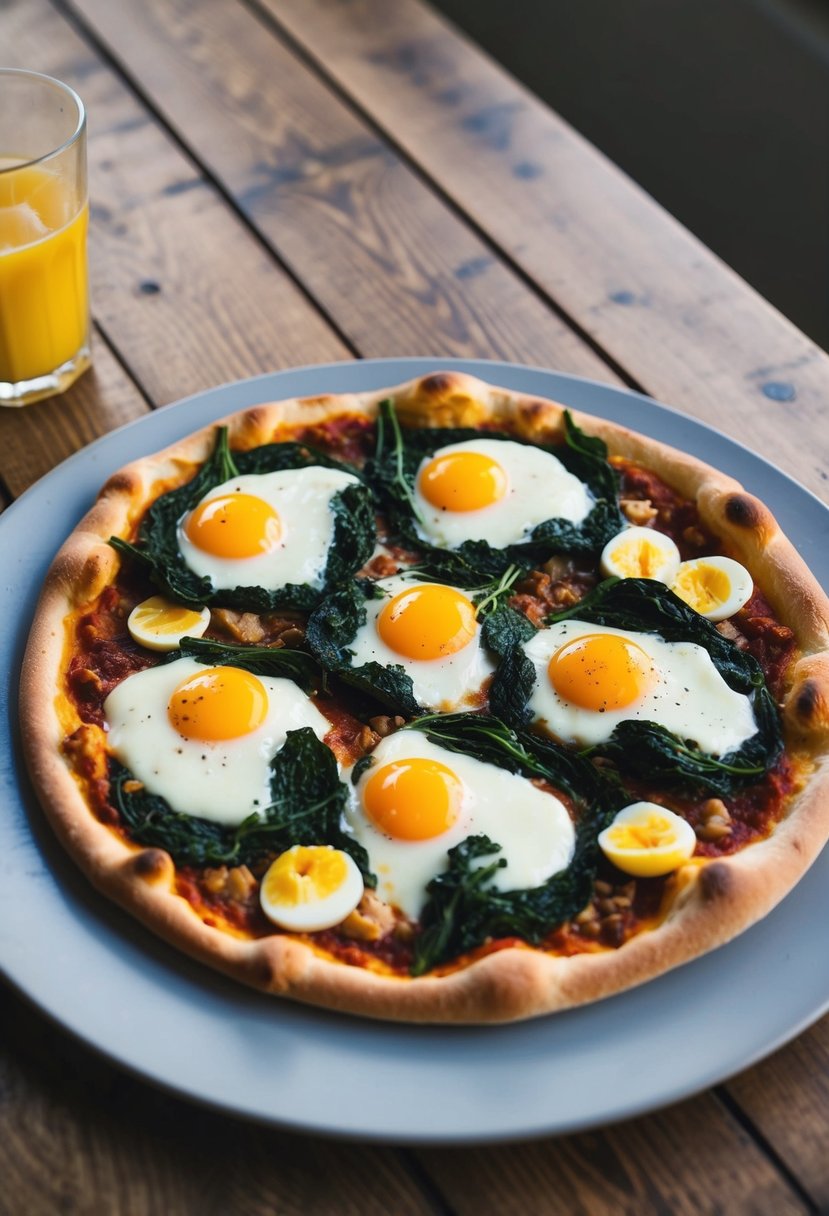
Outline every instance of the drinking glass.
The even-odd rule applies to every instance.
[[[69,86],[40,73],[0,68],[0,405],[21,406],[66,390],[90,364],[87,253],[88,210],[86,160],[86,120],[83,102]]]

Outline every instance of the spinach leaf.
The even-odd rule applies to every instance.
[[[541,563],[554,552],[598,552],[625,524],[617,503],[618,476],[607,460],[607,450],[602,440],[584,435],[567,410],[564,415],[565,443],[554,447],[544,447],[502,432],[487,432],[485,437],[538,447],[550,452],[587,485],[596,501],[585,521],[577,525],[562,519],[550,519],[536,526],[529,540],[497,550],[484,539],[467,541],[452,551],[430,544],[418,532],[419,517],[413,491],[421,461],[446,445],[481,438],[481,432],[471,428],[419,428],[403,430],[397,418],[392,399],[380,405],[375,454],[366,467],[366,474],[377,490],[391,527],[406,544],[421,551],[429,572],[444,570],[447,580],[469,587],[483,575],[498,577],[513,564],[527,570]]]
[[[513,729],[497,718],[487,714],[457,713],[453,714],[429,714],[415,720],[402,729],[420,731],[438,746],[529,777],[540,777],[566,792],[579,803],[597,802],[608,805],[617,797],[618,782],[603,773],[581,754],[527,731]]]
[[[230,644],[203,638],[186,637],[180,643],[179,654],[172,652],[172,660],[182,655],[215,666],[230,664],[259,675],[290,679],[307,693],[319,690],[324,681],[318,665],[310,654],[299,650]]]
[[[504,892],[496,890],[492,884],[499,860],[480,867],[481,858],[495,855],[502,850],[485,836],[471,836],[449,851],[449,868],[430,882],[427,889],[429,897],[421,918],[422,931],[415,940],[411,974],[419,975],[439,964],[476,948],[487,940],[515,936],[536,946],[556,928],[569,920],[585,907],[592,894],[600,851],[597,841],[598,833],[611,822],[614,813],[583,816],[577,826],[574,855],[568,867],[537,888]]]
[[[434,563],[427,557],[402,572],[415,577],[420,581],[446,584],[462,589],[472,599],[478,619],[483,619],[498,610],[514,592],[514,585],[528,573],[528,568],[512,564],[502,573],[489,576],[483,575],[479,569],[473,569],[466,563]]]
[[[296,844],[329,844],[350,853],[360,868],[368,886],[377,883],[370,870],[366,850],[341,828],[342,813],[347,799],[347,788],[339,779],[336,761],[330,749],[307,727],[288,732],[284,745],[271,762],[271,802],[234,828],[172,810],[166,800],[142,788],[130,793],[124,786],[135,778],[124,766],[110,760],[111,797],[133,839],[139,843],[160,847],[168,851],[178,865],[203,866],[253,864],[267,859]]]
[[[693,743],[683,740],[657,724],[639,721],[624,721],[617,726],[607,741],[587,750],[584,755],[600,755],[612,759],[628,774],[652,782],[664,788],[695,787],[721,797],[733,794],[736,789],[759,780],[778,759],[782,750],[782,742],[775,724],[770,729],[762,725],[756,734],[734,751],[719,759],[700,751]]]
[[[366,621],[366,599],[374,596],[376,587],[366,580],[352,580],[324,600],[309,617],[306,629],[306,642],[312,653],[324,668],[382,705],[408,717],[420,714],[422,710],[415,698],[411,678],[399,663],[386,667],[374,661],[356,667],[352,665],[353,652],[348,649],[358,630]]]
[[[264,445],[250,450],[230,453],[226,428],[218,428],[215,450],[190,482],[158,498],[145,513],[134,545],[114,536],[109,542],[121,553],[142,563],[157,586],[168,596],[191,607],[212,604],[262,613],[277,608],[310,610],[330,588],[351,577],[370,557],[375,545],[374,508],[370,488],[361,481],[332,495],[333,533],[320,589],[304,584],[288,584],[274,591],[256,586],[240,586],[225,590],[213,590],[210,579],[196,574],[185,564],[179,549],[177,536],[179,521],[209,490],[237,476],[311,467],[321,465],[361,477],[356,470],[306,446],[290,442]]]
[[[449,868],[430,882],[419,934],[415,941],[412,974],[419,975],[446,960],[475,948],[489,938],[516,936],[535,944],[582,909],[590,898],[599,858],[597,836],[627,799],[616,780],[606,777],[582,756],[523,732],[516,732],[494,718],[471,715],[434,715],[403,728],[421,730],[441,746],[530,777],[540,776],[572,796],[578,812],[574,855],[567,867],[537,888],[502,892],[492,885],[497,870],[507,863],[496,856],[502,849],[485,836],[471,836],[449,851]]]
[[[204,819],[173,811],[164,799],[143,789],[129,792],[124,786],[135,780],[131,772],[114,760],[109,760],[110,800],[119,812],[123,823],[129,830],[131,838],[138,843],[165,849],[177,864],[204,866],[250,863],[261,855],[258,851],[251,852],[246,837],[248,832],[260,822],[258,815],[252,815],[236,828],[229,828]]]
[[[704,648],[727,684],[737,692],[750,697],[758,731],[737,749],[717,758],[655,723],[628,720],[617,725],[609,739],[595,745],[584,754],[611,758],[622,771],[670,787],[700,789],[723,797],[758,779],[776,763],[783,749],[779,716],[757,660],[721,635],[714,624],[694,611],[659,581],[644,579],[608,579],[577,604],[548,618],[549,624],[570,618],[640,633],[654,633],[668,641],[688,641]],[[529,715],[527,704],[535,685],[535,672],[522,647],[531,634],[522,637],[520,628],[506,616],[508,609],[494,615],[484,628],[489,631],[488,645],[499,657],[499,665],[490,687],[490,708],[511,724],[523,726]]]
[[[535,635],[536,629],[522,613],[506,606],[497,610],[485,620],[482,630],[482,642],[498,658],[498,668],[489,690],[489,703],[492,714],[511,723],[521,724],[528,715],[527,704],[535,685],[535,666],[523,651],[523,645]]]

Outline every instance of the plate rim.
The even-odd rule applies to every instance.
[[[496,384],[501,371],[508,377],[524,373],[580,385],[589,390],[637,401],[697,431],[706,432],[756,465],[770,469],[798,495],[805,495],[829,517],[829,509],[813,492],[749,448],[706,423],[631,389],[537,366],[496,361],[402,356],[370,360],[342,361],[291,368],[233,381],[197,392],[158,410],[153,410],[112,430],[61,462],[10,505],[0,519],[0,531],[6,532],[15,522],[22,504],[30,505],[75,464],[91,466],[86,481],[92,481],[96,455],[138,427],[153,431],[152,419],[182,417],[181,435],[195,428],[183,415],[198,405],[221,400],[227,394],[242,389],[252,392],[259,387],[292,377],[309,378],[339,372],[359,378],[365,369],[406,368],[402,375],[395,375],[394,384],[428,371],[459,369]],[[745,1056],[736,1056],[732,1067],[726,1073],[715,1072],[676,1088],[656,1102],[646,1096],[610,1114],[602,1110],[569,1126],[549,1128],[534,1123],[522,1126],[513,1120],[510,1127],[495,1131],[432,1135],[428,1132],[409,1131],[402,1137],[389,1137],[382,1129],[351,1132],[338,1122],[297,1122],[291,1118],[253,1112],[230,1100],[218,1101],[161,1076],[115,1053],[63,1018],[8,973],[7,981],[54,1024],[113,1064],[170,1092],[224,1113],[269,1125],[339,1138],[385,1143],[440,1144],[467,1144],[519,1140],[542,1135],[567,1134],[634,1117],[667,1104],[687,1098],[747,1068],[803,1032],[829,1009],[829,990],[822,1003],[757,1049],[747,1050]],[[13,640],[9,678],[13,681],[17,675]],[[452,1035],[462,1035],[468,1027],[441,1028]],[[306,388],[302,395],[311,395],[313,388]],[[24,802],[24,791],[19,791],[20,803]],[[491,1033],[498,1034],[500,1027],[492,1027]]]

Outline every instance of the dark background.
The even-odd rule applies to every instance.
[[[785,314],[824,347],[829,347],[829,0],[434,0],[438,7],[627,172]]]

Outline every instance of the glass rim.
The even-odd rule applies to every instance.
[[[0,83],[4,77],[26,77],[30,79],[47,83],[62,91],[70,98],[77,108],[78,119],[74,130],[59,146],[40,156],[24,161],[12,166],[0,167],[0,176],[32,167],[56,157],[72,146],[81,136],[86,126],[86,109],[82,100],[76,91],[69,85],[47,74],[27,69],[7,68],[0,68]]]

